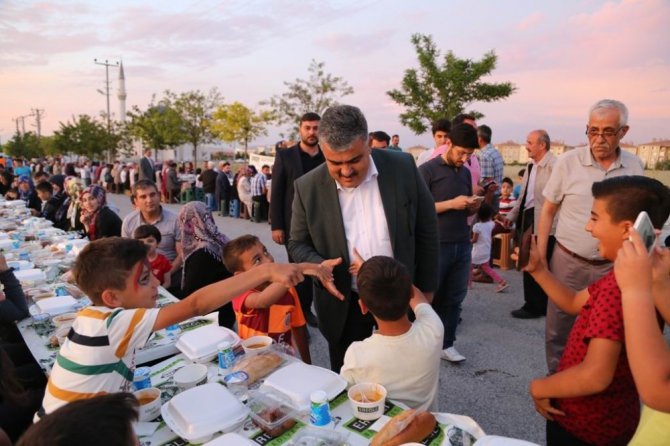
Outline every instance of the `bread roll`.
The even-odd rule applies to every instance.
[[[392,418],[373,438],[370,446],[399,446],[406,443],[419,442],[425,439],[434,429],[437,423],[435,418],[430,412],[418,412],[412,409],[403,412]]]
[[[233,368],[236,371],[245,371],[249,376],[248,384],[252,384],[258,380],[264,377],[277,368],[282,363],[282,359],[279,355],[269,352],[267,353],[261,353],[256,355],[248,356],[240,360]]]

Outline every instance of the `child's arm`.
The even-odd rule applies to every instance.
[[[661,411],[670,411],[670,350],[659,328],[653,301],[659,302],[659,310],[667,323],[670,282],[670,251],[666,249],[656,253],[650,258],[637,232],[630,230],[633,243],[626,241],[618,252],[614,268],[617,281],[622,293],[622,299],[626,346],[630,366],[641,400],[648,406]]]
[[[479,234],[478,232],[474,232],[472,233],[471,242],[472,244],[476,243],[478,239]]]
[[[170,288],[171,284],[171,276],[170,271],[167,271],[164,273],[162,286],[167,289],[168,288]]]
[[[154,331],[196,316],[207,314],[228,303],[236,296],[263,283],[270,281],[277,282],[286,287],[290,287],[302,281],[304,277],[299,267],[293,264],[286,264],[268,263],[254,268],[246,272],[215,283],[202,288],[194,292],[186,298],[176,303],[166,306],[160,310],[153,327]]]
[[[430,301],[426,297],[424,293],[419,289],[416,286],[412,285],[412,295],[409,304],[413,312],[415,310],[416,306],[422,303],[426,303],[430,304]],[[431,295],[430,297],[432,297],[432,293]]]
[[[608,339],[600,338],[592,338],[589,343],[585,358],[580,364],[545,378],[533,380],[530,385],[530,393],[534,400],[537,411],[545,418],[552,420],[552,415],[564,415],[562,412],[552,407],[549,399],[556,398],[569,398],[592,395],[602,392],[609,386],[613,379],[619,357],[622,350],[622,343]]]
[[[273,305],[287,293],[288,288],[280,283],[272,283],[262,291],[254,293],[248,295],[244,302],[245,306],[252,309],[263,309],[268,308]],[[329,277],[332,278],[332,272],[322,265],[309,263],[296,264],[302,274],[314,276],[317,280],[330,280]]]
[[[311,356],[310,354],[306,331],[307,331],[306,324],[301,326],[292,328],[292,336],[295,341],[296,346],[299,353],[304,363],[311,364]]]
[[[535,237],[531,241],[531,246],[528,264],[523,270],[532,275],[534,279],[542,288],[548,296],[560,309],[569,314],[573,315],[577,315],[588,299],[589,294],[587,289],[576,292],[560,282],[556,278],[546,267],[540,258],[540,254],[536,244]]]

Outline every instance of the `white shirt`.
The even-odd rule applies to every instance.
[[[368,171],[362,183],[354,188],[345,188],[336,181],[341,212],[343,219],[348,251],[350,259],[354,260],[354,247],[364,260],[377,255],[393,257],[393,252],[387,223],[377,179],[378,172],[371,156]],[[352,289],[357,290],[354,276],[352,278]]]
[[[361,382],[372,382],[381,384],[387,389],[388,398],[399,401],[414,409],[423,410],[438,411],[438,389],[440,369],[440,356],[444,333],[444,327],[439,317],[429,304],[423,303],[415,307],[416,319],[408,332],[397,336],[387,336],[376,333],[364,340],[352,343],[346,351],[343,366],[340,372],[341,376],[347,380],[350,385]]]
[[[473,233],[478,234],[477,241],[473,244],[472,251],[472,256],[471,263],[474,265],[481,265],[489,262],[491,253],[492,235],[492,231],[495,225],[494,221],[490,220],[488,221],[475,223],[473,227]]]
[[[530,209],[534,207],[534,200],[535,202],[534,196],[535,184],[537,169],[535,162],[531,159],[532,168],[528,180],[526,190],[526,200],[524,206],[524,210]]]

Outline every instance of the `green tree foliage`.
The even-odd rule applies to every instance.
[[[441,67],[439,63],[440,53],[430,35],[414,34],[411,39],[417,53],[419,67],[406,70],[402,81],[401,88],[388,91],[387,95],[406,110],[400,114],[400,120],[403,125],[408,127],[417,134],[421,134],[430,128],[432,121],[445,117],[450,119],[463,112],[474,102],[493,102],[507,98],[517,89],[511,82],[495,83],[482,82],[481,78],[490,74],[496,67],[497,57],[494,51],[486,52],[481,60],[460,59],[450,51],[445,55]],[[482,113],[472,109],[467,112],[478,118],[483,117]]]
[[[274,121],[279,125],[290,125],[289,139],[293,139],[298,131],[300,117],[307,112],[313,112],[321,114],[328,108],[338,104],[338,99],[354,93],[354,89],[342,78],[324,72],[325,63],[312,60],[308,69],[309,79],[297,79],[292,82],[285,81],[286,91],[280,95],[276,95],[267,101],[263,101],[261,105],[269,105],[274,113]]]
[[[162,101],[166,106],[174,110],[179,117],[181,122],[180,131],[184,136],[185,141],[193,145],[193,158],[194,164],[197,164],[197,150],[200,145],[212,142],[214,138],[211,131],[209,122],[214,111],[223,104],[223,99],[217,88],[212,88],[206,93],[199,90],[184,92],[178,94],[167,90]]]
[[[13,157],[20,157],[28,159],[41,157],[44,153],[40,145],[40,141],[34,132],[27,132],[22,134],[16,133],[4,146],[4,151],[9,155]]]
[[[132,136],[142,141],[143,146],[157,150],[163,150],[167,148],[173,148],[187,141],[180,116],[175,109],[166,104],[165,101],[155,102],[155,95],[147,108],[144,112],[136,106],[133,106],[132,111],[128,113],[130,120],[127,125],[128,130]]]
[[[101,159],[105,153],[109,153],[113,154],[120,137],[113,132],[107,132],[106,123],[102,123],[87,115],[80,115],[74,122],[60,123],[60,129],[54,132],[54,146],[58,153],[69,154],[83,155],[93,159]]]
[[[237,142],[244,145],[245,155],[248,150],[248,145],[253,139],[267,134],[266,126],[273,118],[272,112],[262,111],[257,113],[239,102],[234,102],[231,104],[226,104],[217,108],[212,117],[211,126],[211,131],[214,136],[226,142]]]

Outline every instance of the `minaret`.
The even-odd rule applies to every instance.
[[[118,90],[117,97],[119,101],[119,120],[121,123],[125,122],[126,114],[126,105],[125,101],[127,96],[125,88],[125,79],[123,67],[123,63],[121,61],[120,67],[118,85]]]

